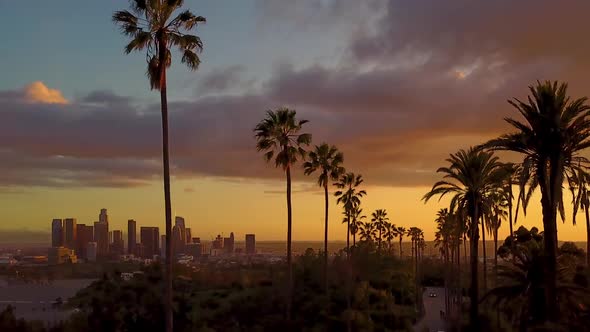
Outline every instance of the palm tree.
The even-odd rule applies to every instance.
[[[471,249],[470,258],[471,265],[470,306],[470,322],[473,329],[477,331],[479,327],[478,318],[479,313],[478,304],[479,300],[478,279],[478,225],[486,196],[497,187],[497,180],[499,176],[499,170],[501,165],[492,153],[471,148],[467,151],[462,150],[450,156],[447,160],[450,166],[439,168],[436,172],[444,174],[443,180],[435,183],[431,191],[426,194],[423,199],[427,202],[434,196],[443,197],[448,194],[453,195],[451,199],[451,211],[458,207],[466,207],[469,216],[470,244]]]
[[[393,255],[394,252],[393,247],[391,242],[397,235],[397,229],[395,225],[391,223],[387,222],[386,224],[385,222],[385,230],[384,237],[387,241],[388,242],[389,254]]]
[[[488,234],[492,235],[494,243],[494,267],[497,268],[498,264],[497,260],[498,256],[498,232],[501,225],[503,219],[506,219],[508,213],[505,209],[510,206],[510,200],[506,201],[507,196],[504,193],[498,192],[490,196],[491,201],[492,203],[490,212],[488,216],[488,222],[486,225],[486,230]]]
[[[382,252],[381,251],[381,243],[383,238],[383,234],[385,230],[385,225],[389,220],[386,210],[382,209],[378,209],[374,212],[373,212],[371,216],[372,216],[371,220],[375,225],[376,230],[378,233],[377,241],[378,243],[378,253]]]
[[[308,159],[304,164],[304,174],[309,175],[319,170],[320,174],[318,178],[318,185],[324,189],[325,203],[324,247],[324,281],[326,292],[328,289],[328,211],[329,207],[328,190],[328,185],[330,180],[337,181],[345,171],[344,167],[341,166],[343,162],[343,155],[335,146],[324,143],[316,147],[313,151],[309,152]]]
[[[257,142],[256,146],[258,151],[264,152],[264,158],[269,163],[274,157],[275,167],[281,167],[286,174],[287,184],[286,190],[287,194],[287,254],[288,276],[288,283],[286,315],[288,320],[290,319],[292,300],[293,277],[292,272],[292,254],[291,249],[292,239],[292,217],[291,194],[291,168],[298,160],[299,157],[304,158],[306,153],[303,147],[309,145],[311,141],[311,134],[305,133],[300,133],[304,124],[308,122],[307,120],[296,120],[296,111],[286,108],[281,108],[274,111],[271,110],[267,111],[267,116],[261,122],[257,124],[254,130]]]
[[[573,200],[573,224],[576,225],[576,217],[577,213],[580,208],[584,211],[585,215],[587,239],[586,260],[587,266],[590,266],[590,212],[589,214],[590,206],[590,194],[588,188],[590,184],[590,174],[581,169],[578,169],[572,173],[572,175],[568,177],[568,181]]]
[[[573,99],[568,96],[567,84],[547,81],[528,88],[532,96],[525,102],[515,99],[508,101],[525,118],[524,122],[509,118],[505,120],[517,130],[488,142],[483,146],[491,149],[513,151],[524,155],[523,167],[530,176],[529,187],[539,187],[541,191],[541,199],[544,233],[544,247],[547,264],[544,264],[546,287],[545,307],[547,318],[554,322],[558,316],[556,285],[557,272],[556,268],[557,246],[557,212],[565,219],[562,196],[562,187],[566,173],[571,173],[582,164],[587,164],[587,159],[580,156],[580,152],[590,145],[590,122],[588,118],[590,111],[586,98]]]
[[[375,223],[371,222],[362,222],[364,223],[360,223],[360,228],[359,226],[360,234],[359,232],[361,241],[372,242],[377,236],[377,231]]]
[[[356,206],[353,210],[350,216],[350,232],[352,236],[353,242],[353,248],[356,244],[356,234],[358,233],[360,225],[363,222],[361,221],[367,217],[363,215],[362,214],[363,209],[358,206]],[[346,214],[345,212],[344,215],[343,223],[347,223],[348,221]]]
[[[146,72],[152,89],[160,90],[162,126],[162,151],[166,225],[166,286],[165,290],[166,331],[171,332],[173,328],[172,299],[172,263],[171,240],[172,236],[169,159],[168,128],[167,83],[166,73],[172,62],[171,47],[176,47],[182,54],[181,62],[187,65],[190,70],[197,70],[200,64],[200,59],[198,55],[202,50],[203,44],[200,37],[186,33],[207,21],[204,17],[195,15],[188,10],[177,13],[182,7],[184,0],[132,0],[131,5],[131,11],[125,10],[115,12],[112,17],[113,22],[120,27],[123,34],[131,38],[125,49],[126,54],[136,51],[147,51],[146,57],[148,68]]]
[[[339,190],[334,193],[337,198],[337,204],[341,204],[343,205],[347,220],[347,257],[350,257],[350,227],[351,217],[355,208],[359,206],[361,198],[366,195],[366,190],[358,190],[358,188],[363,182],[362,176],[350,172],[342,175],[338,182],[334,183],[334,184]]]
[[[401,226],[400,226],[396,228],[397,235],[399,236],[399,251],[400,259],[402,259],[402,255],[403,253],[402,248],[402,244],[403,238],[407,231],[405,227]]]

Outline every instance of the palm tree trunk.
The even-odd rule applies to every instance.
[[[465,262],[466,264],[467,262],[467,256],[468,258],[467,251],[467,239],[465,234],[463,234],[463,241],[464,253],[464,257],[463,255]]]
[[[292,250],[291,246],[292,242],[292,216],[291,193],[291,177],[290,166],[287,166],[286,170],[287,182],[287,212],[288,216],[287,239],[287,256],[288,274],[287,297],[286,315],[287,321],[290,321],[291,317],[292,298],[293,284],[292,254]]]
[[[590,220],[589,211],[588,202],[586,202],[585,213],[586,221],[587,241],[586,257],[587,265],[590,266]]]
[[[512,215],[513,206],[512,199],[513,201],[512,183],[510,179],[509,186],[509,197],[508,201],[509,219],[509,225],[510,235],[514,234],[513,233],[513,213]]]
[[[350,332],[352,331],[351,322],[351,298],[352,270],[351,262],[350,247],[350,211],[347,211],[347,271],[347,279],[346,283],[347,283],[346,295],[347,307],[347,331]]]
[[[483,287],[484,291],[487,290],[487,265],[486,244],[486,240],[485,235],[486,231],[485,222],[486,219],[483,215],[481,219],[482,225],[482,240],[483,260]]]
[[[402,244],[403,236],[400,235],[399,246],[400,252],[399,250],[400,261],[403,257],[402,256]]]
[[[479,315],[478,308],[479,300],[478,277],[478,240],[479,234],[478,227],[479,213],[477,200],[473,196],[473,203],[471,219],[471,229],[470,248],[471,274],[470,297],[470,323],[472,331],[479,331]]]
[[[542,206],[544,233],[544,252],[546,260],[544,275],[545,281],[545,311],[544,317],[553,322],[557,320],[558,314],[556,286],[557,272],[556,266],[557,248],[557,229],[556,225],[558,204],[558,198],[562,189],[563,179],[563,164],[562,157],[558,156],[553,156],[550,161],[550,172],[548,180],[546,177],[547,167],[539,165],[537,173],[540,178],[540,184],[542,190]]]
[[[456,292],[458,297],[457,302],[458,310],[458,331],[461,331],[462,319],[462,300],[463,298],[461,282],[461,258],[460,260],[461,246],[459,240],[457,243],[457,253],[458,257],[457,262],[457,275],[456,273],[457,278],[456,283],[457,281],[457,286]]]
[[[379,231],[378,246],[378,254],[382,253],[381,252],[381,246],[382,232],[381,227],[379,227]]]
[[[356,243],[356,232],[352,234],[353,242],[353,247],[355,247]]]
[[[166,71],[166,66],[161,64],[160,69],[159,86],[161,102],[162,132],[162,148],[163,168],[165,207],[165,221],[166,243],[165,254],[166,252],[165,263],[165,302],[164,300],[166,332],[173,332],[173,316],[172,301],[173,297],[172,278],[172,258],[171,243],[172,233],[170,179],[169,159],[168,122],[167,88]],[[160,35],[159,42],[159,59],[166,59],[166,40]]]
[[[328,182],[324,183],[325,203],[325,223],[324,246],[324,282],[326,294],[328,291],[328,212],[329,207],[328,190],[327,183]]]

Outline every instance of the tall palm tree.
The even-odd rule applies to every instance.
[[[356,244],[356,234],[358,233],[360,225],[363,222],[361,221],[367,217],[361,213],[364,211],[359,207],[361,206],[356,206],[350,215],[350,232],[352,236],[353,248]],[[348,221],[346,214],[345,212],[344,215],[343,223],[347,223]]]
[[[197,70],[200,64],[199,54],[202,50],[203,44],[200,37],[187,33],[206,21],[204,17],[195,15],[188,10],[178,11],[182,9],[184,0],[132,0],[131,5],[131,11],[125,10],[115,12],[112,17],[113,22],[121,28],[122,33],[131,39],[124,49],[126,54],[136,51],[146,50],[147,74],[151,89],[159,90],[160,94],[162,125],[162,150],[166,229],[166,282],[165,301],[166,331],[171,332],[173,328],[172,299],[172,261],[171,242],[172,234],[169,159],[168,125],[167,84],[166,73],[172,62],[171,47],[177,48],[182,54],[181,62],[187,65],[190,70]]]
[[[478,225],[486,196],[497,187],[497,180],[499,176],[499,170],[501,165],[492,153],[471,148],[467,151],[462,150],[450,156],[447,160],[450,166],[438,168],[437,172],[443,174],[443,180],[436,182],[431,190],[422,198],[427,202],[434,196],[443,197],[448,194],[453,195],[451,199],[451,210],[458,206],[465,206],[469,215],[470,245],[471,249],[470,258],[471,267],[470,304],[470,324],[474,330],[478,330],[479,326],[478,317],[479,313],[478,266]]]
[[[405,227],[401,226],[400,226],[396,228],[397,235],[399,236],[399,253],[400,259],[404,258],[402,256],[403,253],[402,248],[402,244],[403,238],[407,231]]]
[[[568,181],[573,200],[573,224],[576,225],[576,216],[579,209],[582,209],[585,215],[587,239],[586,260],[587,266],[590,266],[590,215],[589,211],[590,209],[590,193],[588,188],[590,185],[590,174],[583,170],[579,169],[579,170],[574,171],[572,175],[568,177]]]
[[[388,246],[389,254],[393,256],[394,250],[392,244],[393,239],[397,236],[397,229],[394,223],[386,222],[385,225],[385,230],[384,237],[387,241],[388,242]]]
[[[337,181],[345,171],[344,167],[342,167],[343,159],[343,155],[335,146],[324,143],[318,146],[315,146],[314,150],[309,152],[308,159],[304,164],[304,172],[307,176],[317,171],[321,172],[318,178],[318,185],[324,189],[325,203],[324,246],[324,280],[326,292],[328,289],[328,222],[329,210],[328,187],[330,180]]]
[[[341,204],[343,205],[347,220],[347,257],[350,257],[350,225],[351,217],[355,208],[359,206],[361,202],[360,199],[367,194],[365,190],[359,190],[358,188],[363,182],[362,176],[350,172],[342,175],[338,182],[333,184],[339,189],[334,194],[337,198],[337,204]]]
[[[505,200],[509,197],[502,192],[498,192],[491,195],[490,197],[492,205],[488,217],[488,222],[486,225],[486,230],[488,234],[492,235],[494,243],[494,266],[497,270],[498,261],[497,263],[498,253],[498,231],[502,224],[502,220],[506,219],[508,212],[507,214],[506,208],[508,208],[509,210],[510,200]]]
[[[566,173],[571,172],[582,164],[587,164],[587,159],[580,156],[580,152],[590,146],[590,107],[587,103],[587,98],[572,99],[568,96],[567,84],[548,81],[529,87],[531,95],[526,102],[515,99],[508,101],[526,121],[519,121],[508,117],[506,121],[514,127],[515,131],[488,142],[483,146],[491,149],[513,151],[524,155],[523,166],[531,176],[530,187],[539,187],[541,192],[541,200],[543,219],[545,256],[548,262],[544,266],[545,270],[546,292],[545,303],[546,317],[551,321],[556,321],[558,314],[556,286],[557,232],[557,214],[564,218],[562,187]]]
[[[311,141],[311,134],[301,132],[303,125],[309,121],[305,120],[296,120],[296,111],[286,108],[281,108],[274,111],[268,110],[266,116],[261,122],[257,124],[254,130],[257,142],[256,146],[258,151],[264,152],[264,158],[268,163],[274,159],[275,167],[281,167],[286,174],[287,184],[286,190],[287,198],[287,255],[288,275],[286,317],[290,320],[292,300],[293,281],[292,266],[292,253],[291,248],[292,240],[292,217],[291,194],[291,167],[297,162],[299,158],[305,158],[306,152],[303,147],[309,145]]]
[[[387,213],[385,209],[377,209],[376,211],[372,213],[371,218],[372,216],[371,220],[375,225],[376,230],[378,234],[377,238],[378,246],[378,251],[380,254],[381,250],[381,245],[383,237],[383,234],[385,230],[385,225],[389,220]]]

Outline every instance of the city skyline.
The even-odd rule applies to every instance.
[[[255,232],[261,240],[285,240],[284,184],[279,170],[269,168],[255,150],[252,129],[268,108],[284,105],[297,109],[298,116],[307,120],[315,143],[328,142],[343,150],[346,168],[364,175],[368,196],[362,201],[367,214],[378,208],[385,208],[397,226],[422,226],[427,239],[434,239],[436,211],[448,202],[424,204],[421,199],[437,176],[435,172],[450,152],[483,142],[509,129],[501,119],[512,111],[506,100],[527,95],[526,87],[539,79],[557,79],[569,82],[572,96],[587,95],[588,82],[583,74],[590,65],[590,48],[577,44],[587,2],[575,9],[552,2],[512,4],[509,16],[496,2],[462,8],[463,1],[451,4],[429,1],[404,5],[404,11],[396,11],[399,0],[355,1],[324,0],[293,2],[246,0],[223,9],[212,0],[186,1],[185,6],[208,19],[197,31],[204,43],[201,69],[189,73],[181,66],[172,66],[168,74],[171,117],[172,210],[186,217],[203,238],[215,237],[217,229],[231,229],[236,233]],[[0,81],[0,111],[2,115],[0,149],[0,198],[6,208],[0,233],[50,232],[45,221],[69,214],[81,223],[92,224],[97,204],[110,207],[114,227],[124,230],[126,220],[132,218],[162,228],[164,217],[162,195],[159,133],[158,94],[150,92],[144,76],[145,64],[141,55],[122,56],[123,38],[109,19],[122,3],[112,0],[87,4],[72,0],[40,4],[28,0],[3,3],[3,10],[13,13],[1,24],[16,25],[18,17],[29,17],[32,24],[22,27],[22,38],[7,38],[5,60],[0,66],[4,79]],[[323,205],[320,188],[297,167],[294,171],[294,205],[293,238],[297,240],[322,240]],[[560,240],[585,241],[584,224],[572,225],[571,206],[566,206],[567,221],[558,225]],[[339,208],[331,198],[330,240],[346,239]],[[519,225],[541,227],[540,204],[531,204],[525,218],[519,218]],[[539,34],[560,42],[556,45],[540,42]],[[68,14],[90,12],[96,14],[85,18]],[[549,14],[555,25],[551,28],[544,24]],[[84,25],[85,36],[71,26]],[[507,236],[507,227],[500,228],[500,238]],[[473,33],[464,39],[459,38],[466,29]],[[82,48],[69,40],[84,40]],[[510,29],[517,25],[539,29]]]

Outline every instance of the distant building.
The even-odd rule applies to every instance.
[[[161,235],[161,244],[160,249],[161,253],[161,257],[165,258],[166,256],[166,235],[164,234],[165,235]]]
[[[140,227],[140,235],[141,243],[143,247],[144,251],[142,257],[151,259],[154,256],[159,254],[159,247],[158,243],[160,238],[159,231],[158,227]]]
[[[86,260],[90,262],[95,262],[97,258],[97,243],[95,242],[88,242],[86,246]]]
[[[128,254],[133,254],[137,243],[136,238],[137,233],[136,232],[136,221],[132,219],[131,219],[129,220],[128,221],[128,244],[127,242],[128,248]]]
[[[94,222],[94,240],[97,244],[97,257],[104,257],[108,255],[109,251],[108,223],[100,222]]]
[[[245,252],[247,255],[251,255],[256,254],[256,247],[255,234],[246,234],[245,237]]]
[[[223,247],[223,238],[219,235],[212,241],[211,248],[212,250],[217,249],[222,249]]]
[[[185,231],[186,240],[185,243],[187,244],[192,243],[192,239],[191,228],[186,228]]]
[[[77,257],[73,251],[75,250],[64,247],[51,247],[48,251],[48,263],[51,265],[55,265],[67,263],[77,263]]]
[[[200,237],[193,237],[192,239],[192,243],[201,243]]]
[[[124,254],[125,250],[123,238],[121,230],[114,230],[113,233],[113,240],[110,252],[117,255],[121,255]]]
[[[179,216],[175,216],[175,224],[172,230],[172,247],[174,256],[185,253],[185,246],[187,242],[186,228],[185,219]]]
[[[108,218],[107,209],[103,208],[100,211],[99,218],[99,222],[107,223],[108,225]]]
[[[76,219],[74,218],[68,218],[64,219],[64,246],[70,249],[76,249],[77,241],[76,242],[77,234]]]
[[[76,226],[77,230],[76,251],[76,255],[81,259],[87,259],[87,247],[88,243],[94,241],[94,230],[93,226],[83,224],[79,224]]]
[[[194,256],[192,257],[196,259],[202,256],[202,248],[200,243],[190,243],[186,245],[187,253],[189,255]]]
[[[234,250],[234,246],[235,242],[234,238],[234,234],[235,233],[231,232],[229,237],[228,238],[224,238],[223,243],[223,248],[225,253],[228,254],[233,254]]]
[[[61,219],[53,219],[52,224],[52,247],[62,247],[64,244],[64,239],[63,224]]]

